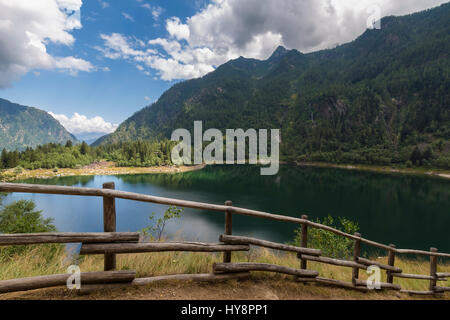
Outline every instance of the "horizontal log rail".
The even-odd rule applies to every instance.
[[[402,249],[396,249],[396,252],[400,254],[410,254],[417,255],[434,256],[439,257],[450,258],[450,254],[437,252],[426,251],[420,250]]]
[[[141,234],[132,232],[98,233],[80,233],[62,232],[60,233],[43,233],[21,234],[0,234],[0,246],[19,245],[54,243],[81,243],[85,242],[93,243],[116,242],[138,242]]]
[[[437,293],[434,291],[425,291],[409,290],[402,290],[404,289],[400,290],[400,293],[403,293],[413,295],[433,295]]]
[[[86,293],[90,292],[94,290],[103,290],[114,289],[132,286],[145,286],[150,284],[162,282],[179,281],[188,281],[207,282],[224,281],[236,279],[245,279],[250,277],[250,273],[246,272],[240,273],[214,274],[213,273],[197,274],[182,274],[168,275],[158,276],[143,278],[137,278],[129,283],[120,283],[98,284],[86,284],[81,287],[80,290],[82,293]]]
[[[65,286],[71,274],[60,274],[56,275],[51,275],[9,280],[0,281],[0,293],[22,291],[45,288],[61,286]],[[130,282],[134,280],[136,275],[136,271],[128,270],[123,271],[118,271],[96,272],[82,273],[80,274],[81,284],[98,284],[111,283]]]
[[[446,273],[436,273],[437,277],[439,278],[443,278],[450,277],[450,272]]]
[[[382,269],[389,271],[394,275],[396,273],[402,273],[402,269],[397,267],[392,266],[380,263],[376,261],[371,260],[360,257],[357,258],[358,262],[367,266],[376,266]]]
[[[434,280],[435,278],[429,275],[411,274],[399,273],[396,273],[392,274],[394,277],[410,279],[425,280]],[[445,281],[448,279],[444,279],[440,277],[436,279],[438,280],[436,281]]]
[[[187,274],[167,275],[135,279],[132,283],[132,285],[145,285],[157,282],[168,281],[206,281],[204,282],[213,281],[217,281],[235,279],[239,279],[248,278],[251,274],[247,272],[242,272],[240,273],[216,274],[212,273],[200,274]]]
[[[281,266],[271,264],[259,263],[215,263],[213,266],[213,271],[215,274],[223,272],[229,273],[232,272],[241,272],[258,271],[273,272],[291,275],[303,277],[318,277],[318,271],[308,270],[303,270],[297,269]]]
[[[100,244],[83,244],[80,251],[80,255],[111,254],[128,254],[135,253],[158,252],[182,251],[187,252],[214,252],[237,251],[249,251],[249,245],[234,245],[212,244],[204,243],[172,242],[149,242],[147,243],[122,243]]]
[[[380,289],[389,289],[401,291],[401,286],[399,285],[389,283],[385,283],[383,282],[376,285],[378,285]],[[370,283],[366,280],[362,280],[356,279],[356,284],[357,286],[361,286],[368,287],[369,284],[375,286],[375,284]]]
[[[311,278],[297,278],[296,281],[299,282],[305,283],[312,282],[317,282],[317,283],[326,285],[331,286],[335,286],[347,289],[350,289],[363,292],[367,292],[370,290],[367,288],[359,286],[355,286],[350,282],[349,282],[321,277],[317,276],[319,277]]]
[[[326,257],[322,257],[322,256],[318,257],[306,255],[299,255],[298,257],[306,260],[311,261],[339,266],[346,267],[364,269],[365,271],[368,267],[367,266],[353,261],[337,259],[333,258]]]
[[[435,289],[439,292],[450,292],[450,287],[446,287],[436,286]]]
[[[298,247],[290,245],[283,244],[262,240],[248,237],[238,236],[222,235],[218,238],[220,242],[237,245],[240,244],[252,245],[274,249],[291,252],[293,252],[315,256],[321,256],[321,250],[315,249]]]

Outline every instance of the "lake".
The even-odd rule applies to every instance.
[[[421,176],[375,173],[329,168],[282,166],[277,176],[260,176],[260,168],[252,166],[212,166],[199,171],[175,174],[74,177],[64,177],[45,180],[36,179],[24,181],[30,183],[99,188],[106,182],[115,182],[115,189],[158,196],[218,204],[222,204],[227,200],[232,200],[235,206],[298,217],[305,213],[313,220],[327,216],[342,217],[358,222],[362,234],[366,238],[387,244],[393,243],[402,248],[428,249],[433,245],[443,252],[450,252],[450,180]],[[33,199],[45,217],[52,217],[59,231],[74,232],[99,232],[103,230],[102,213],[102,199],[72,196],[26,194],[8,195],[7,202],[22,199]],[[167,225],[167,236],[184,240],[217,242],[224,229],[224,214],[191,209],[184,209],[182,218]],[[286,242],[293,239],[296,226],[291,224],[242,216],[233,216],[233,234],[252,236],[273,241]],[[148,216],[153,212],[160,216],[167,207],[159,205],[117,199],[117,231],[139,231],[150,223]]]

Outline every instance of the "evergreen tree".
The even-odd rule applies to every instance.
[[[65,145],[66,148],[71,148],[73,145],[72,141],[70,140],[68,140]]]
[[[82,155],[86,155],[88,152],[89,148],[88,144],[84,141],[83,141],[80,148],[80,152]]]
[[[8,163],[8,153],[5,148],[4,150],[3,148],[1,155],[0,162],[0,166],[1,168],[5,168],[6,170]]]
[[[411,162],[416,165],[420,165],[423,158],[422,151],[421,153],[420,149],[416,146],[413,151],[410,158]]]

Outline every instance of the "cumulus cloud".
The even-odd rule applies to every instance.
[[[69,32],[82,26],[76,14],[82,4],[82,0],[13,0],[0,0],[0,88],[10,86],[13,81],[33,69],[54,69],[68,72],[74,76],[79,71],[91,72],[96,68],[89,62],[75,57],[55,57],[49,54],[46,47],[49,42],[69,46],[73,44],[75,39]]]
[[[406,14],[430,8],[446,2],[448,0],[404,0],[400,1],[382,0],[376,1],[378,10],[373,10],[374,0],[259,0],[212,0],[209,5],[202,7],[198,13],[182,22],[177,16],[166,20],[167,37],[150,40],[145,48],[139,48],[133,43],[133,39],[120,34],[102,35],[105,44],[101,49],[108,58],[123,58],[155,70],[162,80],[188,79],[202,76],[229,60],[242,56],[259,59],[267,59],[279,45],[305,52],[309,52],[335,46],[353,40],[367,28],[369,20],[376,16],[378,11],[381,16]],[[119,45],[110,40],[118,40],[123,42]]]
[[[169,33],[171,37],[174,37],[178,40],[188,40],[190,35],[190,30],[188,26],[184,24],[183,25],[178,17],[174,17],[169,19],[166,21],[166,28]]]
[[[105,121],[102,117],[98,116],[91,118],[75,113],[70,118],[63,114],[56,114],[49,112],[51,116],[61,123],[61,125],[67,129],[71,133],[77,135],[93,133],[99,133],[108,134],[113,132],[117,129],[118,125],[110,123]]]

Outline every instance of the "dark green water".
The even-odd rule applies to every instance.
[[[28,183],[52,184],[100,188],[104,182],[114,181],[117,189],[159,196],[220,204],[232,199],[233,205],[273,213],[299,217],[307,213],[311,219],[321,218],[328,215],[335,217],[345,217],[359,223],[361,231],[364,237],[387,244],[392,243],[404,248],[427,249],[433,245],[441,251],[450,252],[450,180],[415,176],[372,173],[333,169],[282,166],[276,177],[261,177],[259,168],[248,166],[215,166],[199,171],[173,175],[142,175],[82,177],[69,177],[46,180],[27,180]],[[8,200],[33,199],[46,216],[55,218],[55,223],[60,231],[102,231],[102,199],[66,196],[13,194]],[[188,240],[217,241],[224,228],[224,214],[198,210],[186,209],[181,220],[168,224],[168,235],[176,235]],[[258,237],[275,241],[288,241],[293,239],[295,225],[249,217],[235,216],[233,222],[233,233]],[[148,224],[148,216],[151,212],[162,213],[166,207],[157,205],[117,200],[118,231],[138,231]]]

